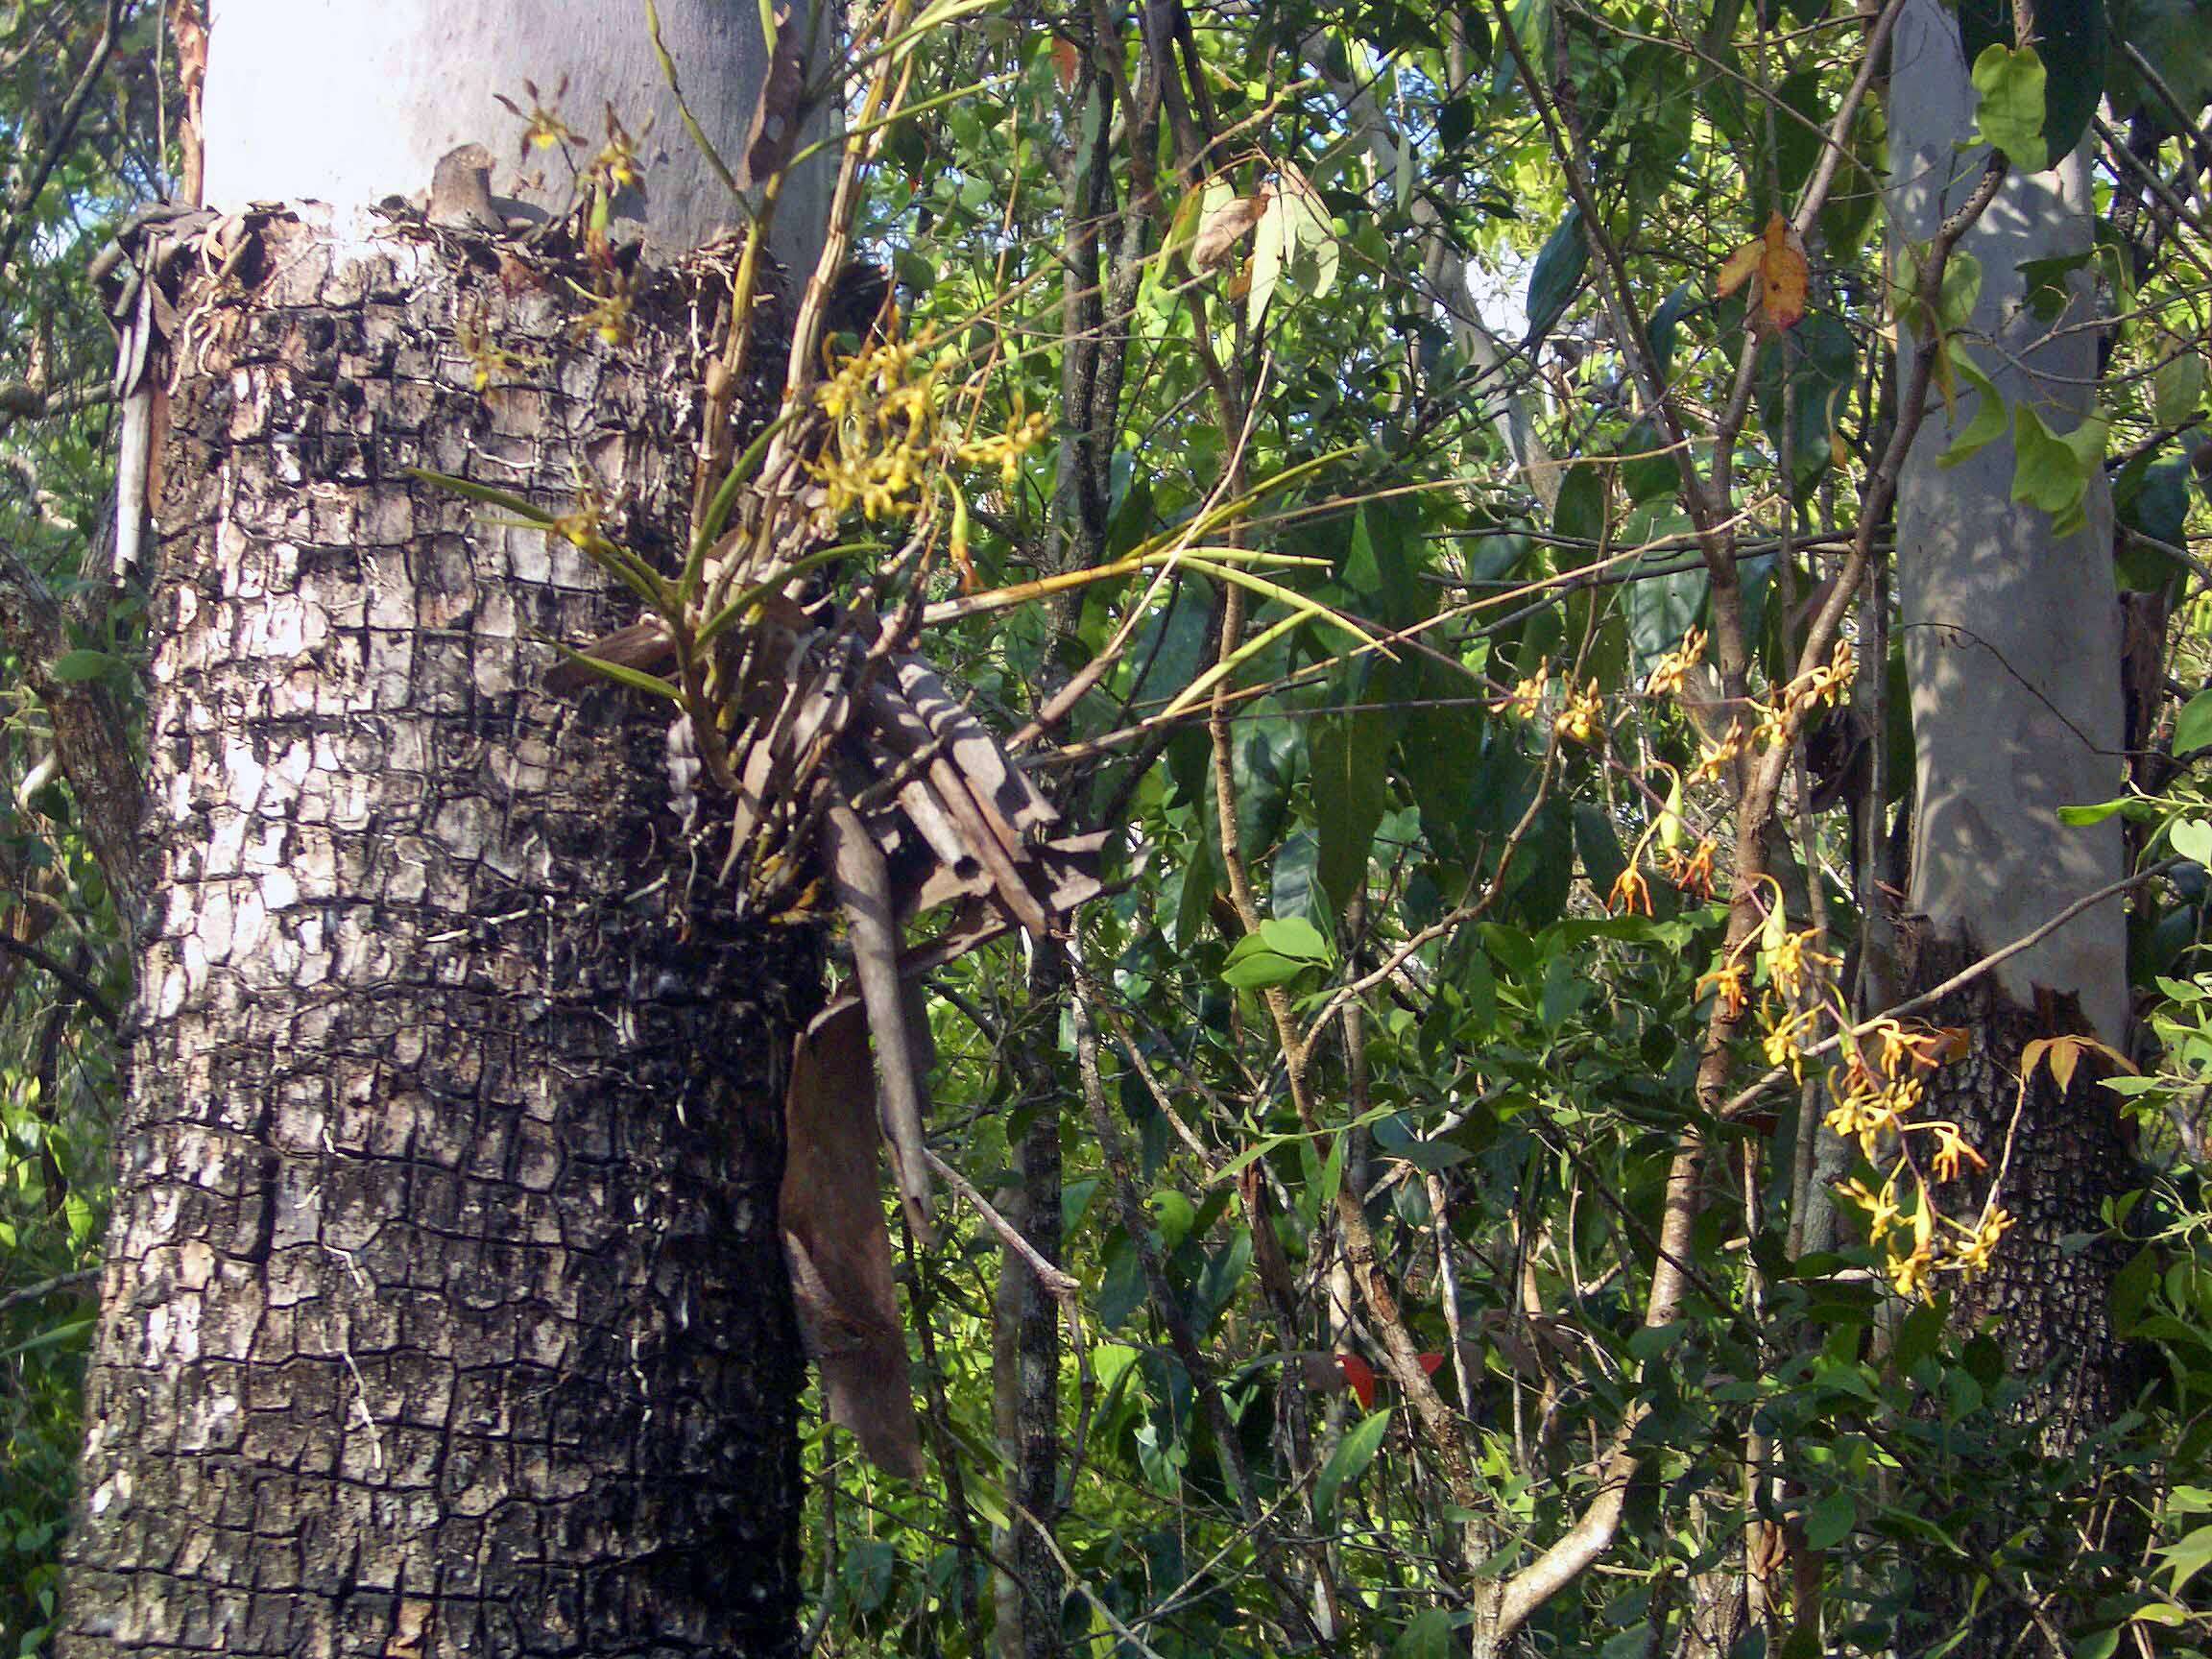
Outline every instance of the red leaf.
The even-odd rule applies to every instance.
[[[1371,1411],[1374,1407],[1377,1391],[1377,1377],[1372,1367],[1362,1358],[1354,1355],[1337,1355],[1336,1362],[1350,1387],[1359,1402],[1363,1411]]]

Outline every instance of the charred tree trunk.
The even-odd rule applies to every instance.
[[[2098,1085],[2111,1070],[2092,1052],[2082,1054],[2062,1088],[2048,1063],[2037,1063],[2022,1084],[2023,1050],[2038,1040],[2089,1030],[2073,999],[2043,995],[2035,1007],[2022,1007],[1986,975],[1937,1003],[1927,1016],[1936,1025],[1968,1032],[1968,1055],[1929,1073],[1924,1116],[1958,1122],[1970,1145],[1984,1149],[1989,1167],[1949,1184],[1938,1194],[1943,1214],[1971,1220],[1992,1194],[2013,1221],[1987,1270],[1953,1288],[1953,1322],[1964,1331],[1987,1327],[1998,1333],[2011,1369],[2038,1382],[2024,1405],[2047,1448],[2060,1452],[2128,1407],[2139,1379],[2134,1358],[2114,1334],[2111,1281],[2133,1252],[2125,1240],[2107,1237],[2106,1205],[2143,1183],[2115,1096]],[[1914,987],[1937,985],[1978,957],[1979,950],[1963,939],[1926,942],[1908,953]]]
[[[2143,1183],[2116,1099],[2097,1082],[2110,1071],[2092,1051],[2081,1055],[2063,1087],[2046,1062],[2023,1071],[2023,1052],[2036,1040],[2088,1031],[2074,999],[2041,993],[2034,1007],[2021,1006],[1986,975],[1939,1002],[1925,1015],[1934,1024],[1967,1032],[1968,1054],[1930,1073],[1922,1117],[1957,1121],[1969,1144],[1985,1149],[1989,1167],[1946,1185],[1936,1195],[1943,1214],[1972,1222],[1992,1196],[2013,1219],[1985,1272],[1954,1286],[1950,1321],[1957,1332],[1990,1332],[2022,1389],[2009,1412],[2023,1431],[2019,1445],[2008,1447],[2001,1428],[1986,1480],[2023,1494],[2021,1508],[1990,1510],[1986,1490],[1958,1492],[1965,1539],[1981,1559],[1930,1557],[1914,1599],[1930,1644],[1965,1632],[1951,1651],[1960,1659],[1984,1659],[2050,1649],[2032,1628],[2019,1591],[2037,1581],[2092,1573],[2080,1530],[2031,1511],[2036,1456],[2062,1458],[2129,1407],[2144,1380],[2138,1357],[2114,1330],[2111,1285],[2133,1248],[2110,1233],[2106,1205]],[[1909,990],[1936,985],[1978,957],[1978,945],[1964,938],[1924,942],[1906,934]],[[1982,1563],[2002,1557],[2012,1591],[1988,1583]],[[1971,1481],[1977,1453],[1953,1467]]]
[[[1034,1270],[1010,1248],[1001,1254],[995,1308],[995,1413],[998,1437],[1010,1462],[1010,1495],[1021,1507],[998,1543],[1016,1570],[998,1578],[998,1659],[1058,1659],[1065,1650],[1062,1635],[1065,1578],[1039,1529],[1059,1522],[1061,1306],[1038,1285]],[[1051,1263],[1064,1261],[1061,1103],[1067,1089],[1058,1063],[1058,1035],[1070,986],[1065,956],[1056,951],[1037,951],[1028,975],[1026,1007],[1014,1060],[1027,1124],[1014,1147],[1015,1178],[1000,1193],[1000,1202],[1032,1246]]]
[[[133,1075],[93,1376],[63,1653],[782,1655],[793,1650],[799,1477],[792,1420],[802,1378],[776,1230],[781,1061],[818,973],[809,932],[741,925],[688,881],[666,800],[663,714],[619,691],[559,700],[540,688],[552,639],[577,641],[631,617],[580,552],[404,474],[420,465],[569,509],[588,480],[640,549],[680,545],[697,445],[693,345],[709,335],[713,296],[654,278],[617,347],[577,328],[575,290],[512,249],[419,231],[353,244],[277,219],[228,280],[196,275],[177,296],[167,437],[161,447],[146,868],[152,906],[140,950]]]

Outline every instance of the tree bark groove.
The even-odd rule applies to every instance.
[[[63,1653],[787,1655],[794,1647],[800,1477],[793,1426],[803,1371],[776,1231],[783,1058],[819,976],[809,931],[738,923],[688,871],[666,797],[664,715],[624,691],[554,699],[539,688],[552,651],[630,618],[574,547],[403,474],[426,466],[567,509],[589,479],[633,544],[671,560],[698,442],[695,355],[712,337],[714,280],[653,279],[617,346],[576,326],[589,305],[548,261],[460,239],[381,235],[358,245],[282,218],[262,225],[242,282],[196,275],[177,298],[170,425],[162,454],[145,864],[152,904],[139,951],[132,1092],[96,1348]]]

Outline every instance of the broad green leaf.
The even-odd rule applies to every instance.
[[[65,652],[54,661],[50,670],[53,679],[65,683],[81,683],[98,678],[118,664],[118,659],[105,652],[84,647]]]
[[[849,1546],[838,1566],[840,1580],[851,1610],[862,1613],[872,1612],[881,1605],[888,1594],[897,1563],[897,1552],[892,1544],[878,1540],[862,1540]]]
[[[2046,71],[2033,45],[2014,49],[1993,42],[1977,57],[1970,75],[1981,101],[1978,111],[1979,137],[2004,154],[2016,169],[2029,174],[2045,169]]]
[[[1848,1490],[1836,1490],[1820,1500],[1806,1516],[1804,1525],[1806,1543],[1812,1550],[1827,1550],[1843,1541],[1855,1527],[1857,1520],[1857,1503]]]
[[[1320,841],[1318,870],[1321,887],[1334,904],[1348,904],[1366,885],[1369,850],[1385,806],[1386,760],[1392,738],[1382,716],[1375,714],[1334,715],[1321,722],[1312,736],[1311,758],[1314,809]]]
[[[1333,1515],[1340,1490],[1347,1483],[1357,1479],[1372,1462],[1388,1429],[1392,1411],[1386,1407],[1364,1416],[1345,1433],[1316,1478],[1313,1499],[1316,1519]]]
[[[2176,821],[2169,833],[2169,841],[2175,854],[2203,865],[2212,866],[2212,823],[2200,818],[2190,818]]]
[[[1832,472],[1835,463],[1832,440],[1844,406],[1859,377],[1860,355],[1855,336],[1842,318],[1830,310],[1809,315],[1791,335],[1787,350],[1768,350],[1760,366],[1758,388],[1762,421],[1779,452],[1786,402],[1791,413],[1790,431],[1795,493],[1801,498]],[[1785,367],[1790,397],[1785,400]]]
[[[1225,982],[1239,989],[1254,989],[1283,983],[1304,970],[1327,966],[1333,957],[1327,940],[1311,923],[1302,918],[1272,918],[1262,921],[1258,929],[1241,939],[1231,952],[1221,975]]]
[[[1944,264],[1937,296],[1938,324],[1946,332],[1961,328],[1971,320],[1983,284],[1983,272],[1979,259],[1963,250],[1954,249]]]
[[[1524,341],[1531,344],[1543,339],[1567,309],[1578,288],[1587,263],[1588,246],[1578,207],[1570,207],[1540,252],[1532,269],[1527,298],[1527,328]]]
[[[2162,427],[2178,427],[2195,415],[2202,399],[2206,383],[2205,360],[2201,354],[2194,350],[2178,353],[2159,366],[2152,379],[2153,421]]]
[[[2102,415],[2092,414],[2071,432],[2054,435],[2030,404],[2023,402],[2015,406],[2013,428],[2016,465],[2010,498],[2052,514],[2056,533],[2067,534],[2080,527],[2088,479],[2101,463],[2108,423]]]
[[[2200,690],[2181,707],[2181,714],[2175,715],[2175,755],[2193,755],[2212,741],[2212,690]]]
[[[1554,511],[1554,529],[1558,535],[1595,543],[1604,541],[1608,508],[1610,468],[1586,464],[1569,468],[1562,478]],[[1596,555],[1587,548],[1560,549],[1557,559],[1562,568],[1588,563]]]
[[[1976,393],[1978,400],[1974,415],[1939,459],[1939,466],[1946,469],[1957,467],[2004,435],[2008,423],[2006,404],[1994,382],[1987,376],[1957,340],[1948,338],[1941,347],[1957,374]]]
[[[1512,9],[1508,23],[1523,45],[1524,52],[1531,65],[1541,66],[1550,60],[1549,39],[1551,32],[1551,0],[1518,0]],[[1491,91],[1493,98],[1502,98],[1514,91],[1517,83],[1518,67],[1510,48],[1503,45],[1495,51]]]
[[[1321,196],[1302,172],[1286,163],[1282,166],[1271,210],[1287,212],[1286,252],[1311,259],[1313,274],[1305,290],[1310,298],[1324,297],[1334,286],[1341,256],[1332,218]],[[1402,154],[1410,155],[1409,145]]]
[[[2156,1552],[2163,1557],[2170,1575],[2169,1589],[2177,1596],[2185,1584],[2212,1560],[2212,1526],[2194,1529],[2177,1543],[2160,1548]]]
[[[2109,12],[2113,34],[2134,47],[2187,108],[2200,108],[2212,98],[2212,54],[2204,50],[2205,30],[2212,25],[2212,5],[2205,0],[2113,0]],[[2171,130],[2166,101],[2142,81],[2126,56],[2116,52],[2109,55],[2107,88],[2116,120],[2125,121],[2146,108]]]
[[[2035,0],[2033,43],[2047,71],[2042,158],[2032,163],[2038,170],[2070,152],[2082,136],[2103,94],[2108,63],[2106,0]],[[1957,7],[1962,48],[1970,62],[1994,44],[2008,48],[2015,43],[2014,7],[2009,0],[1960,0]]]
[[[1391,1649],[1391,1659],[1454,1659],[1453,1623],[1450,1613],[1440,1608],[1429,1608],[1418,1613],[1404,1626]]]
[[[1320,884],[1318,875],[1319,838],[1311,830],[1301,829],[1286,837],[1275,861],[1270,888],[1270,911],[1277,918],[1302,917],[1318,925],[1329,919],[1327,896]]]
[[[1695,306],[1700,297],[1690,283],[1684,282],[1673,288],[1653,313],[1647,326],[1647,338],[1663,379],[1670,376],[1675,337],[1681,318]]]

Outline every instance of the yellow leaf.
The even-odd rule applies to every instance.
[[[1723,297],[1731,295],[1757,271],[1764,250],[1763,242],[1753,241],[1743,246],[1732,253],[1722,267],[1716,284],[1718,293]]]
[[[1804,318],[1809,299],[1810,267],[1800,237],[1778,211],[1772,214],[1762,236],[1739,247],[1724,263],[1717,280],[1717,291],[1723,297],[1731,295],[1754,275],[1758,277],[1758,316],[1767,327],[1789,328]]]
[[[2076,1040],[2071,1038],[2061,1038],[2053,1041],[2049,1053],[2050,1070],[2062,1095],[2069,1088],[2080,1058],[2080,1048]]]
[[[2021,1058],[2021,1090],[2023,1097],[2038,1065],[2046,1065],[2061,1095],[2068,1090],[2083,1052],[2093,1052],[2104,1058],[2120,1070],[2134,1073],[2138,1070],[2127,1057],[2093,1037],[2082,1035],[2063,1035],[2054,1038],[2033,1040],[2023,1046]]]
[[[1771,216],[1764,239],[1765,245],[1760,267],[1763,310],[1769,324],[1781,329],[1792,326],[1804,317],[1809,300],[1810,267],[1800,238],[1778,211]]]

